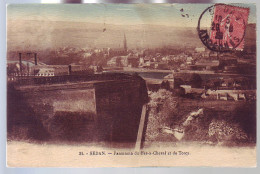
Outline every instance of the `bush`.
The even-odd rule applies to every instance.
[[[209,127],[208,133],[209,137],[214,137],[218,144],[219,143],[224,143],[228,144],[230,142],[238,143],[240,142],[244,142],[248,140],[248,137],[244,130],[242,129],[238,123],[228,123],[227,121],[223,120],[219,120],[213,119],[210,124]]]
[[[176,100],[173,96],[171,92],[164,89],[161,89],[156,92],[149,92],[150,102],[149,100],[148,106],[149,108],[148,113],[148,123],[146,133],[146,141],[156,141],[159,137],[160,133],[160,129],[165,126],[169,126],[171,117],[176,114],[177,101]]]

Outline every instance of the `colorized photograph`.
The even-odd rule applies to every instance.
[[[175,4],[7,4],[7,103],[7,167],[135,167],[152,166],[161,167],[184,166],[233,167],[256,167],[256,47],[256,5],[243,3],[225,4]]]

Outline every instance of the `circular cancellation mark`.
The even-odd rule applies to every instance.
[[[209,7],[203,11],[199,18],[198,23],[197,29],[199,37],[203,44],[209,49],[213,51],[220,52],[225,52],[237,50],[242,51],[244,46],[244,39],[247,22],[248,17],[249,13],[249,8],[245,8],[223,4],[216,4]]]

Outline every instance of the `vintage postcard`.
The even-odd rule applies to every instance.
[[[154,166],[201,166],[224,167],[256,167],[256,161],[256,19],[256,5],[243,3],[229,4],[194,4],[11,4],[7,6],[7,166],[12,167],[131,167]]]

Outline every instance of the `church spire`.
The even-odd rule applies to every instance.
[[[126,37],[124,32],[124,51],[127,52],[127,42]]]

